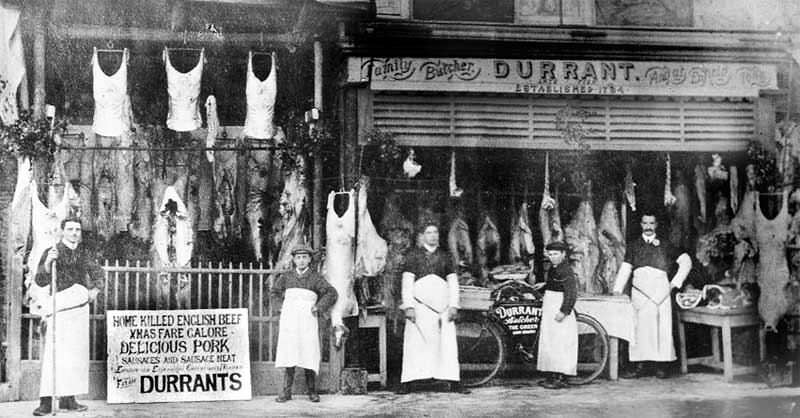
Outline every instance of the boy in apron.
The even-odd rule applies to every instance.
[[[294,270],[283,274],[276,279],[271,290],[272,297],[284,299],[281,311],[276,356],[276,368],[285,368],[283,389],[275,401],[284,402],[290,400],[296,367],[304,368],[309,398],[312,402],[320,402],[317,392],[316,379],[321,359],[318,319],[319,313],[327,314],[336,301],[338,293],[322,276],[309,267],[312,259],[312,249],[301,245],[292,251]]]
[[[568,387],[566,375],[575,376],[577,371],[578,337],[576,317],[574,310],[577,294],[577,278],[573,270],[565,260],[569,246],[562,242],[552,242],[546,246],[546,254],[552,265],[549,271],[544,289],[539,340],[539,349],[537,359],[537,369],[548,374],[545,380],[539,383],[543,387],[551,389],[559,389]]]

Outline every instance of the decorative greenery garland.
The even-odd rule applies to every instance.
[[[51,161],[58,147],[57,140],[57,134],[66,130],[67,124],[66,120],[56,120],[51,123],[51,119],[44,117],[35,120],[32,112],[28,110],[21,110],[18,119],[15,123],[8,125],[0,125],[0,157],[4,158],[9,156],[18,157],[26,157],[36,160]]]

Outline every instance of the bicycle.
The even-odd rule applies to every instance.
[[[524,362],[535,363],[538,344],[541,316],[542,296],[538,291],[544,283],[533,286],[517,280],[511,280],[499,286],[492,293],[493,305],[486,311],[462,311],[456,322],[461,381],[464,386],[473,387],[485,384],[493,379],[505,369],[510,354],[518,354]],[[602,373],[608,361],[609,345],[608,335],[602,325],[593,317],[576,311],[579,335],[577,375],[569,377],[567,381],[574,386],[590,383]]]

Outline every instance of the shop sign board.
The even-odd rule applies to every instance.
[[[538,332],[542,314],[541,304],[521,303],[515,304],[503,304],[494,308],[494,315],[501,320],[513,335],[535,334]]]
[[[250,400],[252,395],[249,352],[248,309],[199,309],[195,310],[165,310],[149,311],[139,310],[107,311],[107,399],[109,403],[132,403],[237,400]]]
[[[348,82],[368,82],[372,90],[490,92],[541,95],[615,95],[757,97],[762,89],[777,89],[777,71],[775,65],[744,63],[707,63],[574,60],[500,59],[456,58],[350,57],[348,64]]]

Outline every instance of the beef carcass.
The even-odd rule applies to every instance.
[[[385,267],[388,248],[386,241],[379,235],[372,221],[368,208],[367,196],[369,185],[369,178],[363,177],[359,180],[358,199],[358,233],[356,250],[355,273],[356,277],[376,277]]]
[[[572,267],[578,277],[578,292],[593,294],[599,294],[603,292],[603,285],[596,280],[595,273],[600,257],[597,234],[597,227],[594,217],[591,200],[590,190],[581,201],[572,219],[565,229],[565,240],[572,248]],[[591,188],[590,182],[586,190]]]
[[[481,279],[485,280],[488,276],[489,269],[500,263],[500,252],[501,244],[499,231],[493,218],[487,211],[481,215],[481,223],[479,228],[476,242],[477,252],[477,260],[478,264],[481,269]]]
[[[246,218],[250,228],[250,242],[257,261],[262,261],[262,228],[266,229],[269,217],[267,211],[267,200],[272,193],[273,186],[280,176],[281,170],[280,159],[275,152],[264,150],[254,150],[249,152],[247,162],[247,179],[248,183],[247,198],[245,206]],[[285,136],[283,130],[279,127],[274,130],[275,134],[271,140],[273,145],[277,146],[283,143]],[[296,176],[295,172],[288,177]],[[258,143],[253,143],[253,146],[258,146]]]
[[[414,230],[412,223],[404,217],[400,208],[400,194],[392,193],[386,198],[380,227],[381,233],[388,241],[388,248],[386,265],[381,275],[384,294],[383,301],[387,311],[387,319],[392,325],[392,332],[397,334],[402,313],[397,308],[400,303],[401,295],[400,288],[402,268],[405,261],[405,255],[413,242]]]
[[[150,146],[151,142],[149,138],[154,134],[155,128],[149,127],[144,127],[139,129],[133,137],[132,146],[138,150],[133,152],[134,160],[134,184],[135,196],[133,212],[134,218],[133,227],[129,229],[131,235],[143,241],[149,241],[152,237],[152,225],[154,213],[153,202],[153,198],[151,194],[151,189],[153,177],[153,165],[151,161],[151,154],[147,150]]]
[[[473,248],[470,240],[469,227],[467,223],[463,218],[463,214],[460,210],[450,222],[448,234],[448,248],[454,260],[455,265],[461,267],[468,267],[472,265],[473,261]]]
[[[625,167],[624,188],[623,192],[626,199],[631,210],[631,211],[636,212],[636,197],[635,190],[636,184],[634,181],[632,171],[630,164],[627,164]]]
[[[237,227],[234,218],[237,210],[235,193],[237,182],[237,154],[234,150],[235,145],[233,141],[218,141],[218,148],[230,148],[230,151],[222,150],[215,152],[213,169],[215,194],[213,224],[213,229],[216,239],[224,242],[232,238],[241,238],[241,229]]]
[[[789,237],[789,227],[791,223],[791,217],[788,210],[789,202],[789,194],[788,189],[784,189],[780,212],[772,219],[767,219],[761,210],[758,196],[755,201],[756,210],[755,227],[755,233],[759,254],[757,278],[760,289],[760,296],[758,302],[758,310],[767,330],[777,331],[776,327],[779,321],[791,308],[790,300],[786,292],[790,278],[790,273],[785,252],[785,245]]]
[[[598,228],[598,241],[600,253],[600,261],[596,271],[597,277],[597,281],[603,289],[603,293],[607,293],[613,288],[617,273],[624,259],[626,246],[623,233],[620,227],[619,217],[619,213],[616,202],[612,201],[607,201],[604,205],[600,218],[600,222]]]
[[[730,168],[729,186],[730,188],[730,206],[734,214],[738,211],[739,203],[739,192],[738,171],[737,167],[733,164]]]
[[[757,191],[747,191],[744,195],[738,211],[731,223],[731,228],[737,243],[734,248],[734,262],[733,269],[736,281],[740,284],[756,282],[757,273],[756,269],[757,241],[755,235],[755,224]]]
[[[528,206],[527,202],[523,202],[518,213],[513,214],[510,232],[509,262],[514,263],[519,262],[533,255],[535,251],[535,246],[533,242],[533,235],[529,223],[529,219]]]
[[[669,241],[680,248],[686,249],[690,247],[689,243],[691,230],[691,196],[689,188],[686,184],[682,171],[678,170],[675,177],[675,185],[674,190],[675,202],[669,210],[670,222]]]
[[[338,298],[331,311],[331,322],[334,329],[334,343],[336,347],[340,347],[344,336],[349,332],[344,324],[343,318],[357,315],[359,311],[354,291],[354,279],[353,240],[355,236],[355,193],[351,191],[338,193],[330,192],[327,203],[326,228],[326,277],[330,284],[337,290]],[[345,211],[340,214],[336,210],[336,198],[345,198],[347,206]]]
[[[284,187],[279,200],[279,211],[282,220],[281,237],[281,248],[278,255],[275,269],[283,271],[292,269],[292,250],[300,245],[304,245],[306,241],[308,216],[306,208],[307,202],[307,192],[304,160],[299,158],[295,168],[285,177]]]
[[[701,224],[705,224],[707,221],[707,207],[706,184],[706,178],[707,174],[701,165],[695,165],[695,189],[699,205],[699,214],[698,219]]]

